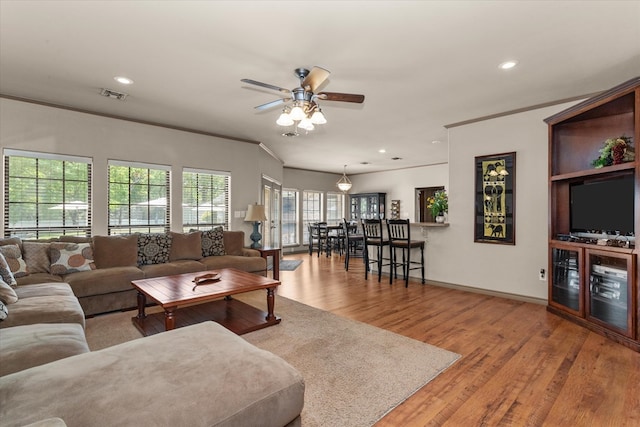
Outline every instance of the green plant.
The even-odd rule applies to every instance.
[[[441,214],[448,212],[448,197],[446,191],[442,190],[443,191],[438,191],[432,196],[427,198],[427,208],[431,210],[433,217],[437,217]]]
[[[592,167],[599,168],[615,164],[619,164],[624,162],[633,161],[635,158],[635,154],[631,145],[631,137],[621,136],[620,137],[607,139],[604,143],[602,148],[599,151],[600,154],[598,158],[592,161]]]

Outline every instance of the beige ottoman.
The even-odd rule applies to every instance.
[[[304,382],[299,372],[278,356],[258,348],[214,322],[204,322],[64,359],[0,377],[0,417],[3,427],[20,426],[51,417],[60,417],[69,427],[112,426],[226,426],[250,426],[275,427],[299,425],[304,399]]]

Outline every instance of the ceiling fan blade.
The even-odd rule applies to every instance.
[[[314,66],[307,76],[305,78],[301,84],[301,87],[311,91],[311,92],[315,92],[318,87],[328,78],[331,73],[327,70],[320,67]]]
[[[290,94],[291,90],[272,85],[249,79],[241,79],[242,82],[259,86],[288,94]]]
[[[354,103],[363,103],[365,97],[364,95],[354,94],[341,93],[331,92],[322,92],[317,94],[317,98],[325,100],[330,101],[353,102]]]
[[[256,106],[255,109],[261,110],[265,110],[285,103],[289,101],[291,99],[279,99],[260,105]]]

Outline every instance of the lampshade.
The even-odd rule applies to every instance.
[[[289,114],[285,111],[287,110],[283,110],[283,111],[277,120],[276,123],[281,126],[290,126],[294,124],[293,118],[292,120]]]
[[[246,216],[244,221],[249,222],[259,222],[267,220],[265,213],[265,209],[264,205],[258,205],[257,203],[252,205],[248,205]]]
[[[345,164],[344,169],[343,176],[340,178],[336,184],[341,191],[346,192],[350,190],[352,186],[352,184],[348,177],[346,175],[346,166]]]
[[[302,119],[298,125],[299,128],[309,131],[312,131],[314,128],[314,126],[310,119],[309,119],[306,117]]]
[[[320,109],[318,109],[312,114],[311,119],[311,123],[316,124],[325,124],[328,122],[327,121],[324,115]]]
[[[296,105],[291,110],[289,114],[290,118],[295,121],[299,121],[305,118],[306,116],[305,112],[304,111],[300,106]]]

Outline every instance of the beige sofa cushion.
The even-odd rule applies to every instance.
[[[48,283],[42,284],[18,286],[15,290],[19,300],[10,306],[9,317],[0,323],[0,328],[41,323],[76,323],[84,327],[85,323],[84,313],[76,297],[67,283]]]
[[[224,243],[224,248],[227,255],[242,255],[243,250],[244,246],[244,231],[225,231],[223,239]]]
[[[122,236],[118,235],[114,236],[93,236],[94,261],[97,268],[100,269],[112,267],[118,267],[137,266],[138,249],[137,236],[133,235]]]
[[[139,267],[144,273],[144,277],[147,278],[166,276],[204,271],[207,267],[198,261],[190,260],[180,260],[171,262],[159,264],[145,265]]]
[[[197,260],[202,258],[202,231],[196,231],[189,233],[181,233],[171,232],[172,239],[169,259],[170,261],[183,260]]]
[[[144,278],[144,274],[140,268],[128,266],[129,267],[116,267],[71,273],[63,276],[64,281],[70,285],[75,295],[79,298],[95,295],[101,295],[123,291],[132,290],[131,281]]]
[[[200,262],[205,265],[205,270],[216,270],[222,268],[235,268],[244,271],[254,273],[264,273],[266,270],[267,264],[265,259],[261,257],[253,257],[229,255],[223,256],[212,256],[201,259]]]
[[[89,352],[82,325],[75,324],[38,324],[18,326],[0,329],[0,361],[0,376],[2,376],[71,356]]]
[[[42,419],[55,416],[62,418],[70,426],[127,426],[131,425],[168,426],[216,426],[220,427],[243,426],[282,427],[296,419],[301,412],[304,401],[304,382],[299,372],[278,356],[258,348],[213,321],[198,324],[165,332],[103,349],[67,358],[5,376],[0,378],[0,400],[3,404],[0,415],[4,427],[21,426]]]

